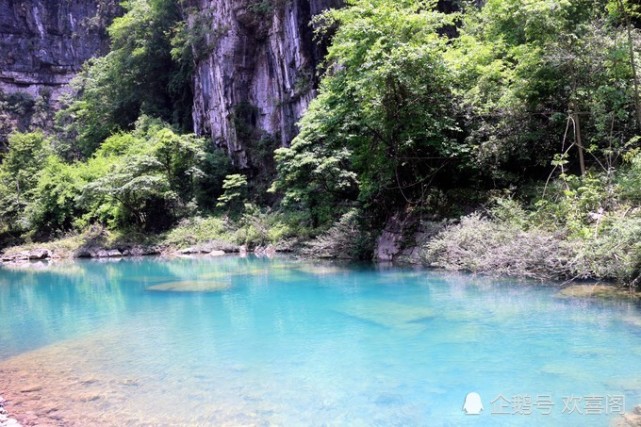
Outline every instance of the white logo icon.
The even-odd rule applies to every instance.
[[[481,398],[479,394],[475,392],[471,392],[467,394],[463,408],[463,411],[468,415],[479,415],[483,409],[483,404]]]

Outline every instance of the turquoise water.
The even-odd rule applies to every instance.
[[[565,425],[606,425],[622,411],[641,403],[641,306],[632,302],[560,298],[555,287],[399,268],[349,267],[275,259],[225,257],[169,260],[151,259],[105,263],[79,262],[36,271],[0,270],[0,365],[39,366],[47,376],[55,367],[78,378],[99,378],[92,383],[103,396],[96,410],[131,418],[131,422],[242,425]],[[484,408],[480,415],[466,415],[462,409],[468,392],[479,392]],[[71,380],[58,391],[64,394],[91,382]],[[137,386],[108,391],[108,386],[131,380]]]

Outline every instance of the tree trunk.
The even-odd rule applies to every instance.
[[[580,115],[575,110],[574,114],[575,126],[576,126],[575,131],[575,141],[579,151],[579,161],[581,177],[585,175],[586,169],[584,154],[584,149],[582,141],[581,128],[580,119]]]
[[[634,91],[634,95],[637,118],[637,126],[641,129],[641,103],[639,93],[639,88],[638,75],[635,60],[634,47],[631,26],[630,18],[625,8],[623,0],[618,0],[618,5],[624,18],[627,32],[629,48],[630,63],[633,76]]]
[[[581,176],[585,176],[586,169],[584,151],[582,140],[581,125],[580,120],[580,116],[577,105],[574,101],[570,101],[570,114],[574,123],[574,142],[578,149],[580,172]]]

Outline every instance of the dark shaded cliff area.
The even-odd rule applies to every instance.
[[[42,0],[0,0],[0,144],[5,145],[7,134],[16,129],[23,131],[33,127],[48,128],[52,126],[53,113],[59,99],[68,89],[69,82],[81,68],[84,62],[94,56],[105,53],[108,48],[107,26],[120,10],[117,0],[98,0],[90,1],[72,0],[64,1]]]
[[[105,52],[108,47],[108,40],[105,28],[119,9],[115,0],[82,1],[78,0],[62,1],[40,0],[0,0],[0,87],[6,92],[23,91],[36,98],[45,87],[55,96],[60,94],[64,87],[80,68],[86,60],[95,55]]]
[[[310,22],[313,16],[329,8],[341,6],[343,0],[297,0],[259,9],[252,0],[202,0],[194,3],[196,12],[190,17],[191,25],[208,25],[210,38],[215,38],[212,49],[201,57],[195,69],[194,84],[194,128],[197,133],[210,136],[217,145],[226,149],[238,167],[243,169],[256,162],[249,153],[258,144],[274,146],[287,145],[296,134],[296,124],[313,98],[317,82],[316,69],[323,55],[323,47],[314,42]]]

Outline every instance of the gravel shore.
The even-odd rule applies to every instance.
[[[0,398],[0,427],[21,427],[21,425],[14,419],[9,417],[4,407],[4,400],[1,395]]]

